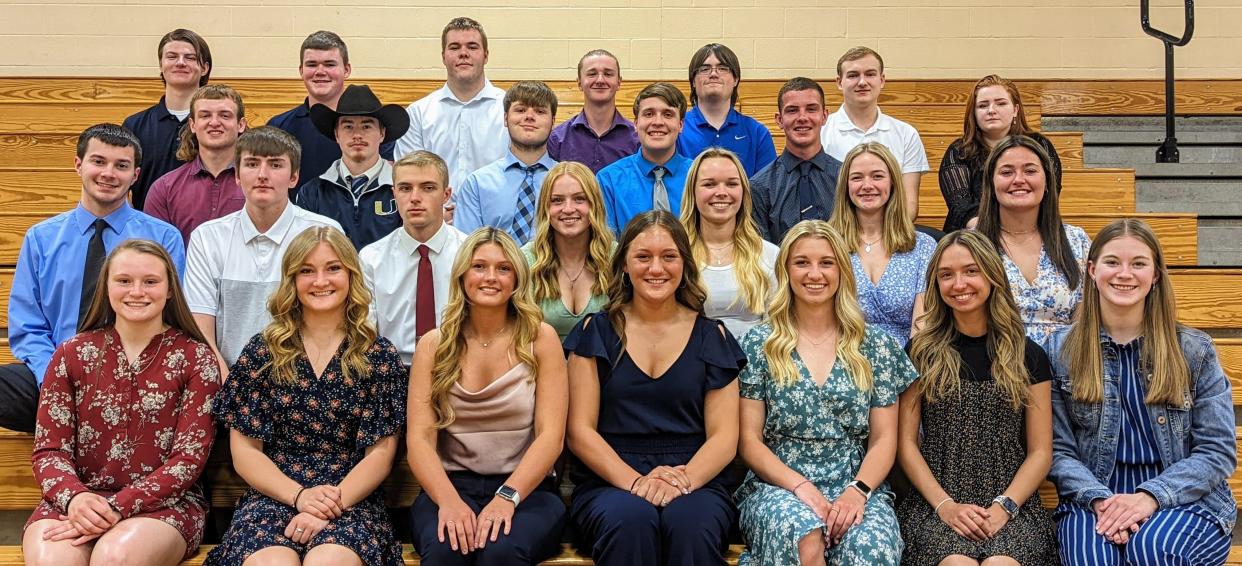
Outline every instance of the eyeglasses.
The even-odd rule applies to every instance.
[[[726,75],[732,75],[732,69],[725,65],[705,65],[707,64],[699,66],[696,70],[696,75],[705,76],[709,75],[714,71],[719,75],[723,76]]]

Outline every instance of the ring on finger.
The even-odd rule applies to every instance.
[[[450,525],[454,525],[454,521],[452,520],[450,520],[446,522],[448,523],[446,524]]]

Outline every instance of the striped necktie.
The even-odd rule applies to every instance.
[[[366,175],[361,175],[347,179],[350,185],[351,191],[355,197],[361,196],[362,192],[366,187],[369,180]]]

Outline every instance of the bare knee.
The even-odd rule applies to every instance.
[[[44,532],[58,523],[58,521],[47,519],[37,521],[28,527],[23,534],[22,550],[26,566],[87,566],[92,545],[88,544],[74,547],[68,540],[58,541],[48,541],[43,539]]]
[[[799,541],[798,546],[800,564],[803,566],[821,566],[825,564],[826,542],[822,530],[818,529],[813,529]]]
[[[270,546],[253,553],[243,562],[243,566],[300,566],[301,562],[296,552],[289,548],[281,546]]]
[[[363,566],[360,557],[352,550],[344,546],[333,544],[323,544],[309,550],[302,561],[302,566]]]
[[[946,557],[939,562],[939,566],[980,566],[981,563],[969,557],[962,555],[958,555],[954,554]]]
[[[999,556],[992,556],[982,561],[981,566],[1021,566],[1020,562],[1009,556],[1001,555]]]

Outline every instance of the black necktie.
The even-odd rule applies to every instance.
[[[93,223],[94,233],[89,243],[83,270],[82,286],[78,324],[81,325],[93,300],[99,275],[106,257],[103,235],[108,225],[104,219],[100,218]]]
[[[810,172],[812,165],[811,161],[802,161],[798,167],[798,174],[797,188],[799,203],[799,215],[802,220],[812,219],[827,220],[824,210],[819,204],[811,179]]]

